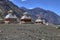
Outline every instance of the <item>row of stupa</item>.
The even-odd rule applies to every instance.
[[[32,23],[35,24],[46,24],[45,20],[43,20],[38,17],[38,19],[36,19],[34,23],[33,23],[32,18],[29,16],[28,12],[25,12],[21,18],[20,21],[17,17],[16,15],[13,15],[13,11],[11,10],[9,10],[7,15],[6,15],[4,19],[0,19],[1,23],[3,20],[5,24],[13,23],[17,23],[18,21],[18,19],[20,24],[32,24]]]

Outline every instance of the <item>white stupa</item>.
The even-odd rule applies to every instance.
[[[43,19],[43,24],[45,25],[49,25],[49,23],[45,21],[47,20]]]
[[[21,18],[20,20],[20,24],[29,23],[31,23],[32,20],[28,13],[29,12],[25,12]]]
[[[14,11],[10,10],[8,11],[8,15],[6,15],[5,19],[5,23],[12,23],[17,21],[17,19],[16,15],[12,15],[13,12]]]
[[[35,23],[38,24],[43,24],[43,21],[39,16],[38,19],[36,19]]]

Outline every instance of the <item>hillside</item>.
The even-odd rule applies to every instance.
[[[6,13],[10,10],[13,10],[14,14],[18,15],[17,16],[17,17],[21,17],[23,12],[25,11],[21,9],[12,3],[11,1],[7,0],[3,0],[1,1],[0,2],[0,10],[2,10],[2,16],[4,17],[9,13]]]
[[[48,25],[48,26],[41,24],[40,25],[36,24],[0,24],[0,40],[42,40],[40,39],[49,40],[60,40],[60,29],[55,28],[55,26],[53,25]]]

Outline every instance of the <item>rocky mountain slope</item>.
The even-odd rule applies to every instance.
[[[25,11],[21,9],[12,3],[11,1],[7,0],[0,0],[0,10],[2,10],[2,15],[4,16],[8,14],[7,12],[10,10],[14,10],[12,11],[19,17],[21,17],[23,12]],[[21,16],[18,16],[19,15]]]
[[[21,8],[29,13],[34,20],[36,20],[36,19],[38,16],[44,19],[50,23],[56,24],[60,24],[60,16],[59,16],[55,13],[49,10],[45,10],[41,8],[38,7],[33,9],[27,9],[23,7],[21,7]]]

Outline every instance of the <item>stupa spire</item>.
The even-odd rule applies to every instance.
[[[13,11],[14,10],[10,10],[9,9],[8,14],[11,13],[12,15]]]

